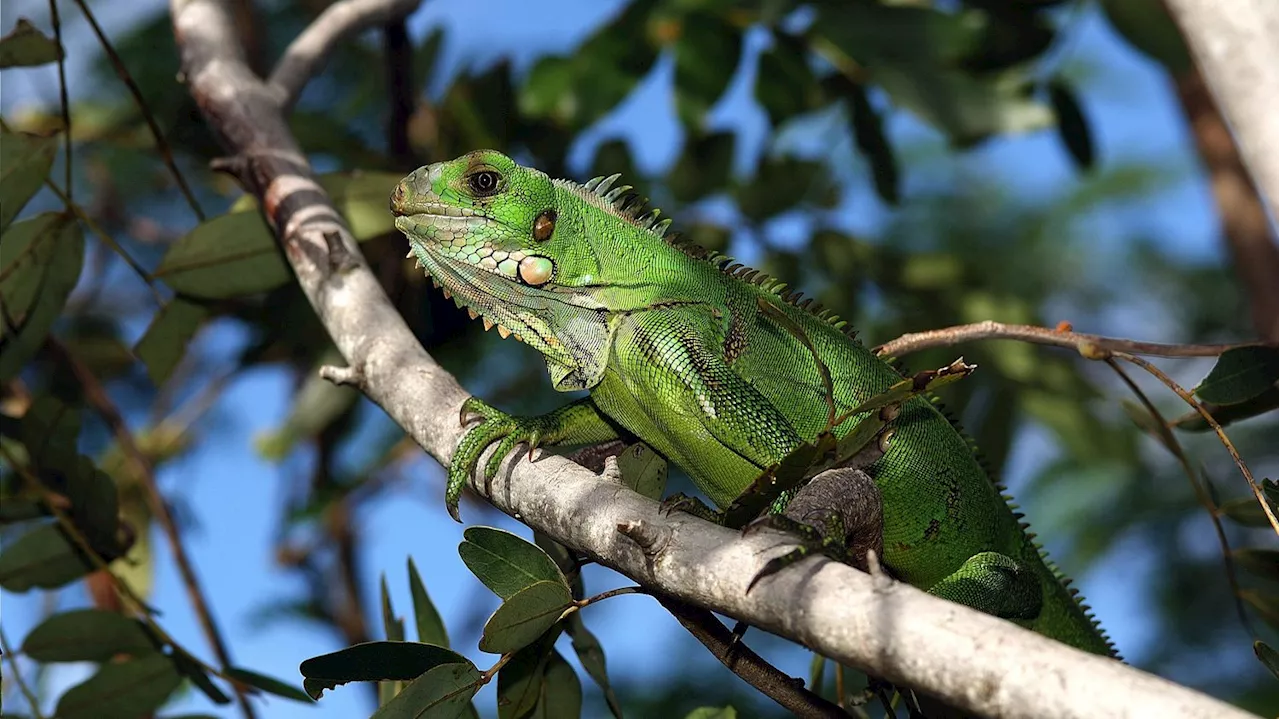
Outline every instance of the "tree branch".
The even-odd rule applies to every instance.
[[[809,647],[841,663],[865,669],[888,680],[924,690],[950,704],[984,715],[1007,717],[1119,717],[1138,707],[1149,716],[1246,717],[1245,713],[1199,693],[1106,658],[1076,650],[998,619],[823,558],[809,559],[760,583],[749,595],[746,585],[769,559],[792,546],[788,537],[765,529],[747,537],[687,515],[663,516],[658,504],[558,456],[546,455],[530,463],[518,452],[491,483],[473,479],[473,487],[505,513],[645,585],[684,601],[726,614]],[[456,420],[467,392],[425,353],[385,295],[287,129],[279,96],[247,70],[231,27],[226,0],[171,0],[175,32],[191,92],[213,127],[237,159],[245,189],[257,196],[307,297],[353,371],[345,374],[439,462],[448,463],[463,431]]]
[[[1120,351],[1135,354],[1169,357],[1215,357],[1230,349],[1248,344],[1169,344],[1137,341],[1076,332],[1066,329],[1051,329],[1029,325],[1013,325],[988,320],[971,324],[907,334],[876,347],[874,351],[879,355],[895,357],[930,348],[950,346],[976,340],[995,339],[1007,339],[1074,349],[1090,359],[1102,359],[1097,353]]]
[[[367,28],[402,18],[417,8],[422,0],[341,0],[329,6],[291,43],[272,72],[268,83],[272,92],[276,93],[282,107],[287,110],[297,99],[306,83],[322,66],[324,61],[338,42]]]
[[[1235,0],[1228,9],[1218,0],[1165,0],[1166,5],[1182,32],[1217,102],[1233,131],[1245,162],[1265,198],[1269,201],[1271,218],[1275,223],[1280,202],[1280,122],[1277,110],[1280,103],[1280,49],[1277,37],[1279,11],[1275,0]]]

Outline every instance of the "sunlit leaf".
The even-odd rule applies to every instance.
[[[685,719],[736,719],[737,715],[736,710],[731,706],[727,706],[722,708],[710,707],[702,707],[694,710],[685,716]]]
[[[185,354],[187,346],[208,314],[206,306],[176,296],[158,312],[143,336],[134,347],[134,353],[144,364],[153,384],[157,386],[163,385]]]
[[[559,620],[560,616],[572,602],[568,586],[562,581],[540,581],[528,586],[505,600],[485,624],[479,646],[482,651],[500,654],[515,651],[534,641]]]
[[[552,559],[539,547],[510,532],[490,527],[471,527],[464,531],[464,541],[458,546],[459,555],[475,576],[499,597],[507,599],[524,589],[538,582],[546,581],[561,584],[568,594],[568,583]]]
[[[104,662],[119,654],[139,656],[158,651],[157,643],[140,622],[117,612],[94,609],[82,609],[55,614],[40,624],[27,635],[22,645],[23,652],[33,660],[44,662],[88,661]]]
[[[57,149],[57,136],[42,137],[22,132],[11,132],[0,128],[0,233],[4,233],[29,200],[40,188],[49,174]]]
[[[103,664],[92,677],[66,691],[58,701],[56,712],[59,719],[134,719],[149,715],[167,700],[169,696],[181,683],[181,677],[169,657],[162,654],[152,654],[124,662]]]
[[[466,658],[445,648],[427,644],[408,642],[377,641],[358,644],[330,653],[306,659],[300,666],[300,671],[307,680],[303,687],[312,698],[319,699],[323,691],[353,681],[408,681],[439,665],[470,662]]]
[[[391,701],[381,707],[370,719],[450,719],[463,715],[470,705],[471,699],[480,687],[481,674],[470,662],[444,664],[434,667],[410,683]]]
[[[13,31],[0,38],[0,68],[24,66],[37,66],[55,62],[63,56],[61,50],[54,40],[46,36],[24,18],[19,18]]]

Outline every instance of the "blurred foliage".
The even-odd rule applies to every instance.
[[[379,42],[344,42],[312,82],[289,120],[389,294],[427,350],[464,383],[510,411],[557,405],[538,356],[487,336],[403,261],[404,239],[391,231],[385,195],[404,171],[480,147],[496,147],[561,178],[619,172],[676,218],[676,226],[704,247],[732,251],[838,309],[873,344],[912,331],[986,320],[1050,325],[1067,315],[1082,329],[1158,330],[1182,342],[1234,342],[1249,336],[1247,309],[1229,269],[1172,255],[1138,223],[1124,225],[1114,247],[1101,247],[1088,220],[1109,208],[1140,202],[1169,182],[1169,166],[1108,161],[1066,55],[1090,3],[1043,0],[1012,2],[631,0],[572,48],[519,66],[517,47],[504,48],[495,63],[444,74],[448,33],[435,28],[412,49],[413,98],[392,97]],[[170,18],[156,11],[110,39],[146,104],[133,103],[104,53],[88,45],[65,54],[90,72],[93,88],[70,98],[68,134],[59,107],[23,107],[6,114],[0,153],[0,286],[5,331],[0,346],[2,483],[0,585],[12,593],[84,585],[90,606],[56,609],[22,640],[24,662],[100,661],[97,672],[56,699],[58,716],[147,716],[185,683],[222,705],[236,685],[307,702],[295,679],[205,664],[172,640],[147,602],[154,572],[155,471],[216,439],[208,410],[237,378],[268,365],[296,378],[295,403],[286,421],[255,444],[262,457],[281,462],[298,453],[279,513],[277,561],[303,581],[292,598],[262,598],[262,620],[306,619],[382,662],[361,592],[372,583],[351,561],[361,537],[355,511],[385,501],[418,451],[355,392],[318,379],[314,367],[335,361],[335,349],[295,284],[254,203],[208,167],[221,149],[181,81]],[[997,475],[1012,467],[1031,478],[1014,489],[1060,564],[1075,576],[1096,568],[1154,628],[1148,644],[1124,650],[1135,664],[1267,715],[1276,712],[1274,648],[1252,640],[1275,635],[1275,535],[1200,416],[1156,384],[1142,383],[1179,431],[1170,436],[1103,366],[1066,353],[1010,342],[988,342],[962,350],[982,370],[943,392]],[[666,659],[666,683],[656,686],[605,673],[605,650],[577,616],[513,637],[511,626],[584,595],[573,559],[549,542],[520,555],[546,575],[531,585],[508,586],[485,544],[523,541],[472,528],[462,558],[504,601],[481,645],[517,651],[498,679],[500,717],[610,710],[632,716],[725,716],[779,713],[698,650]],[[347,649],[303,665],[309,694],[351,679],[378,680],[384,715],[475,679],[477,668],[455,652],[426,592],[432,581],[409,566],[418,643],[380,673],[353,674]],[[1196,390],[1254,468],[1276,467],[1275,352],[1226,357]],[[903,179],[928,176],[947,161],[1026,133],[1055,133],[1080,174],[1052,198],[1031,200],[1000,180],[954,170],[941,189]],[[677,157],[658,168],[664,150],[604,136],[580,165],[569,161],[580,142],[655,73],[670,97],[683,136]],[[1186,50],[1158,0],[1101,0],[1097,5],[1123,39],[1176,75],[1186,69]],[[253,63],[276,56],[326,3],[258,3],[240,32]],[[19,20],[0,41],[0,67],[45,66],[62,56],[49,30]],[[708,121],[739,81],[769,126],[760,146]],[[196,225],[144,119],[151,115],[209,220]],[[1204,505],[1206,495],[1233,551],[1236,597]],[[234,327],[247,339],[231,348],[200,340],[208,326]],[[581,682],[553,643],[563,630],[591,681]],[[907,358],[910,367],[942,367],[955,353],[938,349]],[[383,636],[405,639],[383,585]],[[752,633],[752,644],[792,657],[797,647]],[[191,522],[176,487],[165,497],[179,525]],[[1172,435],[1193,461],[1191,479],[1170,451]],[[850,222],[853,205],[876,207],[880,220]],[[21,690],[5,672],[6,717]],[[413,108],[403,124],[386,122],[398,101]]]

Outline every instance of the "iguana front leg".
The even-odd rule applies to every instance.
[[[587,396],[543,415],[533,416],[515,416],[502,412],[474,396],[463,403],[460,413],[460,422],[465,425],[473,416],[478,416],[481,422],[465,434],[456,449],[448,470],[446,505],[451,517],[459,522],[458,503],[467,478],[473,474],[483,451],[494,442],[501,442],[486,464],[485,479],[493,479],[504,459],[519,444],[528,444],[530,457],[537,447],[543,445],[592,445],[617,439],[619,434],[615,426],[604,417]]]

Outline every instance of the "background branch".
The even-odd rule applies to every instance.
[[[968,711],[1000,717],[1125,717],[1133,706],[1152,716],[1243,717],[1248,714],[1202,694],[1111,660],[1076,650],[990,616],[819,557],[765,580],[747,595],[747,582],[774,556],[791,548],[786,536],[765,530],[748,537],[689,516],[662,516],[657,503],[599,477],[561,457],[545,456],[533,463],[513,456],[492,483],[472,482],[495,506],[530,526],[651,588],[742,620],[809,647],[841,663],[862,668],[891,681],[917,688]],[[225,0],[171,0],[174,26],[190,91],[236,161],[241,181],[260,201],[303,290],[352,371],[347,374],[435,459],[447,464],[462,432],[456,417],[467,392],[422,349],[381,289],[287,128],[280,94],[269,89],[243,64]],[[300,78],[280,85],[300,88]],[[385,9],[387,3],[358,3]]]
[[[1236,0],[1227,8],[1217,0],[1165,0],[1166,5],[1180,28],[1217,102],[1233,131],[1245,163],[1270,206],[1270,215],[1274,223],[1280,200],[1280,85],[1280,41],[1277,30],[1280,8],[1274,0]]]

